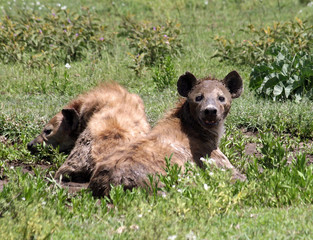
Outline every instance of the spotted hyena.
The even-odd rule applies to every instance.
[[[57,172],[55,177],[59,178],[64,175],[69,180],[88,181],[92,171],[94,163],[93,154],[99,152],[100,150],[97,146],[101,145],[101,149],[101,153],[109,153],[122,143],[124,145],[137,137],[145,135],[150,129],[149,125],[146,118],[143,101],[138,95],[129,93],[126,89],[114,82],[104,83],[92,90],[79,96],[68,104],[47,123],[40,134],[26,146],[32,153],[36,152],[36,146],[43,143],[53,146],[54,148],[59,147],[60,151],[71,152],[65,162]]]
[[[190,161],[195,162],[198,166],[203,167],[202,157],[209,156],[215,160],[218,166],[232,169],[237,178],[246,178],[238,172],[224,155],[218,148],[220,139],[224,131],[224,121],[230,110],[232,99],[240,96],[243,90],[243,83],[239,74],[235,71],[231,72],[221,81],[211,78],[206,78],[198,80],[193,74],[187,72],[179,78],[177,83],[178,93],[183,97],[174,109],[173,109],[161,120],[157,124],[146,136],[126,147],[121,147],[113,153],[109,155],[97,160],[96,168],[88,186],[92,191],[95,196],[109,195],[110,185],[123,185],[125,190],[140,186],[145,187],[147,180],[147,175],[159,173],[164,175],[165,161],[165,157],[171,157],[171,164],[177,164],[183,168],[186,162]]]
[[[58,147],[61,152],[71,151],[80,133],[84,131],[89,120],[92,115],[107,106],[111,101],[112,96],[120,91],[119,86],[113,83],[108,84],[103,84],[92,90],[79,96],[68,104],[49,121],[44,127],[41,133],[37,137],[27,144],[28,149],[32,152],[36,152],[36,145],[45,143],[55,148]]]
[[[117,90],[112,92],[110,98],[107,102],[106,106],[101,109],[91,117],[85,129],[78,138],[73,149],[65,162],[56,173],[55,178],[59,180],[61,176],[63,181],[88,182],[95,167],[96,161],[97,159],[101,159],[100,156],[104,156],[113,152],[117,148],[121,146],[125,146],[139,138],[145,136],[150,129],[145,113],[142,99],[137,95],[131,94],[121,87],[116,85]]]

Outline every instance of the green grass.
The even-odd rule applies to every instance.
[[[127,53],[132,51],[126,38],[114,35],[110,51],[102,53],[102,58],[93,57],[91,51],[83,61],[70,62],[71,69],[65,69],[65,63],[61,62],[53,67],[31,68],[21,63],[0,64],[0,179],[10,180],[0,193],[0,239],[176,239],[244,239],[310,239],[313,234],[312,204],[313,194],[312,183],[313,179],[312,166],[305,163],[313,160],[313,125],[312,116],[313,102],[305,99],[299,103],[289,101],[275,102],[257,97],[248,87],[251,67],[231,62],[221,62],[211,57],[215,51],[214,36],[218,35],[241,40],[250,38],[239,29],[251,23],[258,27],[272,25],[273,21],[288,21],[298,17],[313,25],[313,8],[292,0],[280,1],[258,0],[206,1],[184,0],[149,1],[139,0],[115,1],[114,5],[109,1],[61,1],[61,5],[66,5],[68,10],[80,11],[80,6],[89,6],[93,14],[100,16],[110,32],[118,32],[122,17],[132,14],[137,21],[147,20],[159,25],[167,19],[181,23],[183,52],[172,59],[176,79],[187,70],[200,77],[212,74],[221,79],[230,71],[237,70],[244,80],[245,88],[243,96],[233,102],[231,112],[226,122],[226,131],[221,143],[221,149],[234,165],[247,175],[249,181],[232,183],[228,172],[210,168],[206,170],[190,167],[189,173],[180,173],[172,169],[163,181],[169,183],[163,194],[149,194],[140,188],[130,192],[124,192],[118,187],[111,191],[112,202],[102,199],[94,199],[87,190],[72,194],[56,185],[52,177],[66,156],[57,152],[42,151],[38,156],[31,156],[25,145],[39,133],[44,123],[56,113],[72,98],[106,80],[115,80],[127,87],[131,92],[138,93],[144,100],[149,121],[153,126],[166,110],[173,107],[178,97],[175,84],[170,84],[162,91],[155,84],[153,79],[155,69],[148,67],[138,77],[131,68],[132,60]],[[31,164],[46,163],[50,167],[45,170],[37,168],[32,175],[10,167],[18,162]],[[0,0],[0,6],[8,8],[14,3]],[[44,4],[55,8],[58,2],[48,0]],[[256,151],[251,154],[246,148],[251,145],[256,145]],[[174,187],[169,180],[175,176],[179,178]],[[289,162],[289,166],[279,165],[285,161]],[[34,1],[25,1],[28,7]]]

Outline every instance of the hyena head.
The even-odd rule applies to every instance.
[[[56,114],[44,127],[40,135],[27,144],[27,149],[33,153],[37,151],[36,145],[46,143],[44,144],[50,145],[54,148],[59,147],[59,151],[62,152],[68,151],[72,149],[78,136],[79,126],[79,115],[77,111],[71,107],[67,109],[62,109],[62,111]]]
[[[196,78],[193,74],[187,72],[179,78],[177,85],[179,94],[182,96],[187,98],[189,105],[191,117],[203,128],[210,129],[222,123],[230,110],[232,99],[240,96],[243,89],[243,83],[241,77],[236,71],[232,71],[221,81],[207,78],[198,80]]]

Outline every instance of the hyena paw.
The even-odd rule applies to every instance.
[[[67,182],[72,181],[72,176],[75,171],[74,169],[68,166],[63,167],[59,168],[59,169],[56,173],[54,178],[57,180],[59,180],[63,182]]]

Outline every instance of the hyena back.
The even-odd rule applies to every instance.
[[[130,93],[124,89],[119,87],[119,90],[111,92],[110,98],[107,102],[106,106],[94,113],[88,122],[87,126],[78,138],[73,149],[67,159],[57,172],[55,176],[56,180],[62,178],[63,181],[88,182],[96,164],[97,159],[102,159],[103,156],[112,152],[120,146],[124,146],[137,139],[138,138],[146,135],[150,129],[150,126],[147,121],[145,113],[143,101],[138,95]]]
[[[141,99],[136,94],[131,94],[118,84],[116,83],[105,83],[90,91],[80,95],[75,99],[73,100],[51,119],[44,127],[42,131],[37,137],[27,144],[28,149],[33,153],[37,152],[36,145],[44,143],[53,147],[56,148],[58,147],[60,152],[69,152],[73,148],[76,141],[79,136],[85,129],[91,117],[100,110],[110,110],[111,107],[115,107],[115,103],[119,96],[129,95],[134,97],[141,104]]]

